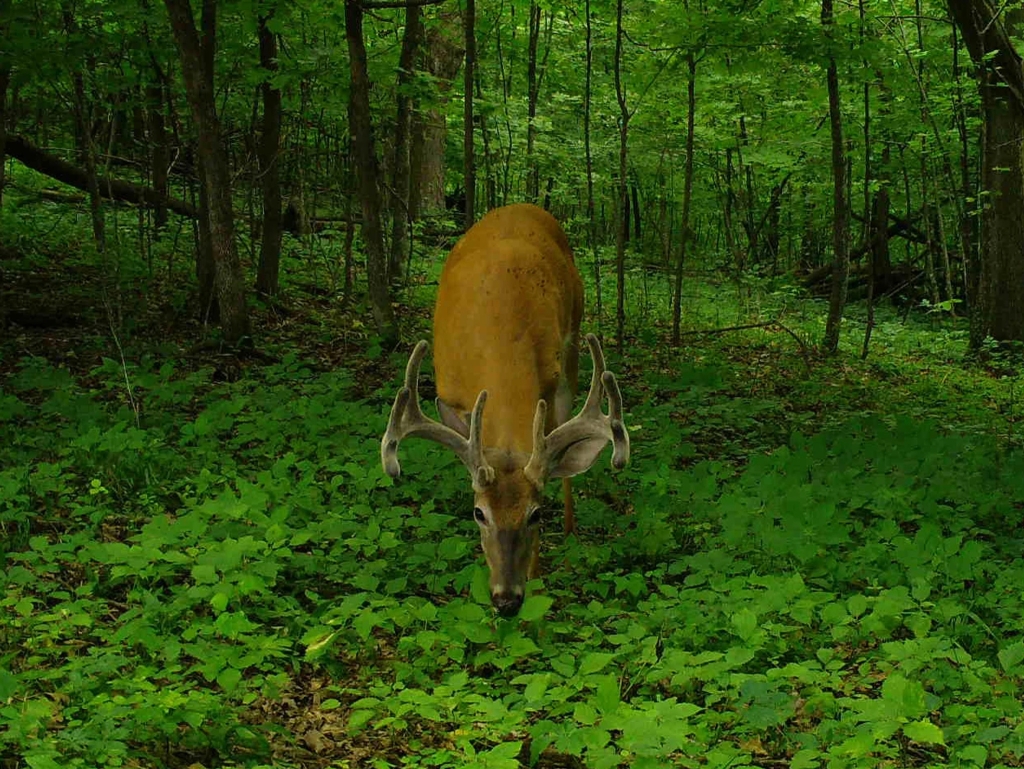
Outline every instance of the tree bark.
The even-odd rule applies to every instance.
[[[639,199],[639,193],[635,175],[630,184],[630,191],[632,202],[631,208],[634,232],[633,236],[639,244],[639,248],[643,249],[643,241],[641,225],[642,221],[642,214]]]
[[[537,73],[537,53],[540,31],[542,10],[536,0],[531,0],[529,8],[529,27],[527,73],[528,114],[526,159],[527,171],[527,199],[536,204],[539,198],[539,172],[534,151],[536,130],[535,121],[539,87]]]
[[[390,282],[394,283],[401,278],[403,265],[410,245],[410,144],[412,103],[411,88],[420,41],[422,24],[420,6],[412,5],[406,8],[402,48],[400,56],[396,91],[397,108],[393,155],[392,202],[391,210],[392,228],[391,250],[388,270]]]
[[[208,201],[211,250],[214,264],[215,283],[221,326],[225,340],[230,344],[237,344],[249,335],[249,322],[242,271],[235,244],[229,163],[226,150],[222,142],[220,122],[216,111],[212,64],[216,39],[216,0],[203,0],[202,21],[202,42],[195,26],[190,0],[164,0],[168,13],[181,60],[186,94],[197,129],[200,161],[204,170],[204,186]]]
[[[891,205],[889,189],[891,178],[889,167],[891,159],[891,148],[887,136],[883,133],[881,161],[873,171],[872,177],[878,181],[878,187],[871,199],[866,238],[870,246],[871,272],[874,296],[886,293],[892,286],[892,265],[889,247],[888,225]],[[884,117],[891,113],[891,93],[879,73],[880,97],[881,103],[880,114]]]
[[[84,82],[81,72],[76,70],[72,75],[74,112],[75,120],[82,138],[85,164],[86,186],[90,203],[90,212],[97,249],[102,255],[105,251],[105,221],[102,209],[96,166],[96,152],[91,130],[92,121],[86,112]]]
[[[983,139],[981,188],[988,199],[982,215],[980,264],[976,297],[970,297],[971,346],[978,350],[987,335],[999,341],[1024,341],[1024,216],[1024,166],[1021,149],[1024,138],[1024,67],[1010,37],[1023,16],[1019,8],[996,8],[986,0],[949,0],[949,8],[977,69],[983,116]]]
[[[823,349],[828,354],[836,354],[838,347],[842,320],[846,302],[849,276],[848,223],[846,192],[846,164],[840,107],[840,97],[837,68],[834,57],[830,56],[827,71],[827,77],[832,148],[832,165],[834,189],[833,234],[833,246],[834,250],[832,284],[829,311],[823,343]],[[833,0],[822,0],[821,18],[828,37],[832,38],[833,10]]]
[[[475,22],[476,18],[475,0],[466,0],[464,27],[465,62],[464,67],[464,134],[463,138],[465,203],[464,230],[468,231],[475,223],[475,199],[476,177],[473,122],[474,109],[473,96],[474,71],[476,56]]]
[[[624,348],[625,322],[624,291],[624,270],[627,217],[627,162],[628,128],[630,117],[621,75],[623,28],[622,24],[623,8],[623,0],[617,0],[616,9],[616,36],[614,66],[614,75],[616,95],[620,110],[619,125],[619,158],[617,199],[616,266],[617,288],[616,318],[617,344],[620,355]]]
[[[733,148],[726,148],[725,191],[725,198],[723,208],[723,222],[727,251],[732,255],[737,276],[742,276],[746,268],[745,253],[736,245],[733,224],[733,212],[735,197],[733,186],[733,163],[732,158]]]
[[[261,246],[255,291],[261,296],[271,298],[278,294],[283,218],[279,157],[282,114],[282,97],[280,89],[275,87],[272,80],[278,69],[277,59],[278,53],[276,36],[268,26],[271,16],[260,16],[258,32],[261,67],[266,70],[261,88],[263,107],[263,122],[259,148],[259,165],[262,179],[263,219]]]
[[[687,82],[688,105],[686,150],[680,250],[675,279],[672,330],[673,345],[678,346],[680,339],[681,307],[682,277],[689,239],[689,225],[693,180],[693,167],[695,112],[695,82],[696,60],[691,50],[686,57],[688,77]]]
[[[960,141],[960,197],[965,201],[978,198],[971,179],[970,166],[970,149],[959,61],[959,43],[956,23],[951,29],[953,54],[952,61],[954,85],[954,115]],[[959,210],[959,235],[962,253],[961,270],[961,280],[968,314],[973,311],[972,304],[977,295],[978,279],[978,262],[974,223],[975,211],[967,211],[966,205]]]
[[[164,104],[162,84],[158,83],[147,87],[147,115],[149,138],[151,175],[155,197],[154,214],[154,224],[157,235],[167,226],[167,210],[169,202],[168,181],[170,157],[167,134],[163,114]]]
[[[7,95],[10,79],[10,68],[5,65],[0,65],[0,207],[2,205],[5,182],[7,133],[6,126],[6,113]]]
[[[359,0],[345,0],[345,28],[350,60],[350,118],[356,171],[363,218],[362,233],[366,251],[368,287],[373,316],[378,332],[388,344],[397,340],[397,331],[388,288],[387,267],[380,216],[381,202],[378,184],[378,170],[369,100],[369,86],[366,51],[363,38],[363,11]]]
[[[0,56],[0,206],[2,206],[3,196],[6,178],[7,100],[8,91],[10,83],[11,64],[7,56]],[[11,0],[0,0],[0,36],[6,37],[11,29],[9,20],[11,4]]]
[[[436,98],[432,99],[430,109],[415,109],[412,118],[412,144],[410,154],[411,175],[410,214],[414,221],[422,213],[431,213],[443,210],[445,206],[445,152],[447,144],[447,130],[445,114],[452,81],[458,72],[463,59],[464,49],[460,41],[460,17],[454,14],[445,14],[425,32],[422,50],[424,58],[422,69],[428,73],[437,90]]]
[[[890,198],[886,179],[880,178],[880,186],[872,198],[869,224],[867,236],[870,247],[871,273],[876,293],[885,293],[891,288],[892,278],[892,264],[889,249],[889,233],[888,222],[890,215]],[[883,168],[888,161],[889,151],[887,147],[883,150]]]
[[[938,305],[940,301],[935,269],[935,255],[939,248],[936,237],[935,219],[938,215],[937,205],[934,205],[930,198],[930,186],[928,182],[928,169],[923,137],[920,157],[921,173],[921,187],[923,219],[923,224],[927,241],[924,253],[925,283],[928,293],[928,298],[933,306]]]
[[[594,279],[596,299],[597,328],[599,337],[601,336],[602,312],[601,264],[596,242],[596,228],[594,196],[593,161],[591,143],[591,110],[593,61],[592,24],[590,0],[585,0],[586,30],[586,54],[584,108],[584,134],[587,192],[587,200],[588,244],[593,260]]]

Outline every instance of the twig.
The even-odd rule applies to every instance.
[[[776,319],[759,323],[746,324],[712,329],[695,330],[683,332],[679,336],[706,335],[716,335],[736,331],[755,329],[775,329],[780,330],[788,334],[797,342],[808,373],[811,373],[811,365],[806,343],[792,330],[780,321]]]
[[[113,311],[110,305],[105,286],[103,292],[103,299],[106,311],[109,327],[120,357],[122,372],[130,405],[134,413],[135,417],[136,428],[141,429],[141,422],[140,407],[134,396],[133,390],[128,373],[126,361],[123,349],[113,322]]]

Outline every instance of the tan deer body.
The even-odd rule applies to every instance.
[[[421,415],[415,383],[427,342],[419,342],[407,366],[405,387],[398,393],[382,446],[382,461],[388,474],[398,476],[397,445],[406,435],[421,435],[455,450],[471,473],[475,497],[474,515],[480,527],[483,548],[491,573],[490,582],[493,604],[503,616],[515,614],[522,603],[526,581],[537,575],[538,515],[547,479],[565,478],[565,530],[575,529],[568,478],[589,468],[608,441],[614,443],[613,466],[620,468],[628,462],[629,440],[621,416],[621,397],[613,374],[604,371],[603,356],[595,336],[586,338],[596,365],[586,405],[577,417],[569,419],[577,384],[580,324],[583,308],[583,288],[567,239],[554,218],[536,206],[520,204],[494,210],[473,226],[451,251],[442,273],[434,316],[434,364],[441,424]],[[611,414],[605,417],[599,407],[607,393]]]

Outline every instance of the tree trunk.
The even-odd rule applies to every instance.
[[[149,137],[151,176],[155,195],[154,216],[154,224],[157,235],[166,227],[167,222],[168,180],[170,160],[169,148],[163,113],[164,105],[162,84],[158,83],[147,87],[146,91],[147,101],[147,117]]]
[[[91,131],[91,120],[86,111],[83,75],[76,70],[73,75],[73,99],[75,120],[82,137],[84,154],[86,181],[90,204],[90,212],[95,242],[99,253],[105,253],[105,222],[101,202],[96,166],[96,153]]]
[[[485,210],[488,211],[497,206],[497,183],[495,175],[494,160],[491,141],[491,131],[485,112],[478,115],[484,152],[485,188]],[[475,92],[478,99],[483,99],[479,68],[474,68]]]
[[[733,213],[735,197],[733,189],[733,164],[732,160],[733,148],[726,148],[725,197],[723,209],[723,222],[727,251],[732,255],[736,273],[739,278],[746,270],[746,260],[742,249],[738,248],[735,239],[733,220]]]
[[[476,177],[473,122],[473,89],[476,52],[475,23],[476,17],[475,0],[466,0],[464,26],[465,42],[464,87],[464,176],[465,198],[464,230],[468,231],[475,221],[475,205]]]
[[[455,12],[444,15],[426,31],[422,50],[424,57],[422,69],[428,73],[438,92],[428,110],[416,109],[412,116],[412,145],[410,151],[411,178],[410,183],[410,215],[413,220],[418,219],[420,213],[433,213],[444,209],[445,187],[445,158],[447,141],[446,110],[451,84],[461,65],[464,52],[460,39],[460,18]]]
[[[616,9],[616,36],[614,66],[614,75],[616,95],[620,109],[619,126],[619,160],[617,197],[616,268],[617,285],[616,318],[617,344],[620,355],[624,348],[625,322],[624,291],[624,268],[627,220],[627,157],[628,125],[631,116],[627,107],[626,96],[621,78],[621,69],[623,28],[622,24],[623,8],[623,0],[617,0]]]
[[[635,177],[630,184],[630,191],[632,202],[632,216],[634,228],[634,232],[633,236],[638,244],[638,248],[643,249],[643,241],[641,225],[642,218],[639,197],[638,188]]]
[[[526,163],[527,169],[527,200],[536,204],[539,198],[539,172],[534,151],[536,130],[535,124],[537,101],[539,90],[537,74],[537,55],[542,11],[536,0],[531,0],[529,8],[529,26],[527,70],[528,110]]]
[[[963,100],[957,28],[955,23],[952,27],[952,41],[953,55],[952,59],[953,77],[955,83],[954,94],[954,116],[960,140],[960,186],[959,195],[965,201],[978,199],[972,183],[970,171],[970,150],[965,108]],[[959,211],[959,235],[962,253],[961,267],[963,292],[968,313],[972,312],[972,304],[977,295],[978,279],[978,262],[974,229],[975,211],[966,210],[966,206]]]
[[[0,206],[2,206],[4,185],[5,187],[6,153],[7,132],[6,129],[6,113],[7,95],[10,79],[10,69],[5,65],[0,65]]]
[[[690,228],[689,224],[693,181],[693,165],[695,114],[695,78],[696,62],[694,54],[691,50],[686,57],[688,74],[687,85],[688,102],[686,151],[680,251],[675,280],[672,331],[673,345],[678,346],[680,339],[681,305],[682,279]]]
[[[834,189],[833,234],[834,255],[833,260],[832,286],[829,311],[823,343],[824,352],[834,355],[838,350],[841,325],[846,302],[849,276],[848,232],[846,190],[846,162],[843,141],[838,76],[835,58],[830,56],[827,71],[827,77],[832,146],[832,165]],[[821,18],[828,37],[832,38],[833,10],[833,0],[822,0]]]
[[[892,286],[892,264],[890,255],[888,230],[891,204],[889,190],[891,175],[889,168],[891,157],[891,148],[887,135],[883,133],[881,161],[874,170],[872,176],[878,182],[877,189],[871,200],[866,239],[870,246],[871,272],[871,280],[873,287],[873,297],[886,293]],[[879,73],[880,97],[881,103],[880,114],[884,117],[891,113],[891,93]]]
[[[214,264],[216,294],[224,339],[230,344],[237,344],[249,335],[249,322],[242,271],[235,244],[229,163],[226,150],[222,142],[220,122],[216,111],[212,64],[215,47],[216,13],[216,0],[203,0],[201,42],[195,25],[190,0],[164,0],[170,19],[181,60],[186,94],[197,130],[199,153],[208,205],[211,251]]]
[[[867,239],[870,244],[870,252],[872,279],[875,286],[876,295],[887,292],[891,287],[892,277],[892,265],[889,249],[888,222],[890,214],[890,198],[886,179],[879,178],[880,185],[872,199]],[[883,149],[883,167],[888,161],[889,149]]]
[[[1010,37],[1023,16],[1019,7],[997,9],[985,0],[949,0],[950,10],[978,71],[983,113],[982,190],[989,198],[982,215],[982,230],[978,292],[971,302],[971,344],[976,350],[988,335],[999,341],[1024,340],[1024,216],[1024,166],[1020,149],[1024,138],[1024,68]]]
[[[587,190],[587,224],[588,245],[593,259],[594,280],[596,300],[597,332],[601,337],[602,311],[601,266],[596,241],[596,229],[594,195],[593,162],[591,143],[591,110],[593,60],[592,27],[590,0],[585,0],[586,30],[586,54],[584,108],[584,135]]]
[[[920,159],[921,171],[922,214],[926,240],[924,255],[925,281],[929,300],[933,306],[938,305],[940,301],[935,269],[935,256],[938,250],[936,230],[934,223],[935,218],[938,214],[937,207],[930,199],[930,186],[928,182],[928,169],[923,136]]]
[[[390,282],[395,283],[401,278],[402,270],[410,245],[410,140],[412,105],[411,91],[417,53],[420,45],[421,29],[421,11],[418,5],[409,5],[405,11],[405,24],[399,64],[396,93],[397,104],[393,154],[392,203],[391,209],[392,229],[391,249],[388,272]]]
[[[366,51],[363,38],[363,11],[359,0],[345,0],[345,29],[349,52],[351,85],[350,90],[350,118],[353,140],[355,164],[363,217],[362,232],[366,252],[368,288],[374,320],[379,334],[390,344],[397,340],[397,331],[388,288],[387,267],[380,216],[381,204],[378,182],[378,170],[369,100],[369,86]]]
[[[0,207],[2,207],[3,195],[6,177],[7,98],[10,81],[11,66],[6,58],[0,62]],[[0,0],[0,37],[5,37],[9,34],[10,26],[8,19],[11,6],[10,0]]]
[[[219,304],[216,289],[216,264],[213,249],[213,238],[210,220],[210,200],[208,192],[206,166],[200,158],[197,164],[199,186],[198,246],[196,250],[196,271],[200,312],[200,318],[204,324],[220,322]]]
[[[256,284],[256,292],[263,297],[272,298],[278,294],[283,217],[279,158],[282,115],[282,97],[280,89],[274,86],[272,79],[278,68],[277,59],[277,38],[268,25],[270,16],[260,16],[258,31],[261,67],[265,70],[265,79],[261,85],[263,105],[263,123],[259,149],[259,165],[262,178],[263,220],[261,246]]]

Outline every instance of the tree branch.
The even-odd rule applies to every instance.
[[[6,145],[6,153],[31,169],[83,191],[88,191],[88,179],[85,171],[35,146],[22,137],[15,135],[8,135]],[[97,177],[101,196],[113,200],[125,201],[146,207],[153,208],[163,204],[176,213],[192,219],[198,218],[198,212],[192,205],[184,201],[172,198],[162,200],[157,191],[151,188],[107,177]]]

